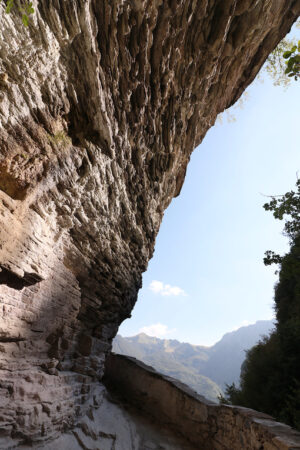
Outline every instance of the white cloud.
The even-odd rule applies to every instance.
[[[233,331],[237,331],[239,328],[255,324],[255,322],[251,322],[247,320],[243,320],[240,324],[230,330]]]
[[[161,338],[177,330],[173,329],[169,329],[168,326],[160,323],[156,323],[158,324],[154,324],[147,326],[143,327],[139,329],[139,333],[144,333],[150,336]]]
[[[163,289],[164,287],[163,283],[159,281],[153,280],[150,284],[149,289],[156,293],[160,293]]]
[[[150,284],[149,289],[155,293],[164,296],[187,296],[187,295],[184,290],[177,286],[172,286],[168,284],[164,284],[163,282],[155,280],[153,280]]]

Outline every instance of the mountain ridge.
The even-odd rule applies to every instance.
[[[274,325],[273,320],[262,320],[250,325],[243,326],[236,330],[224,334],[222,338],[212,346],[206,346],[191,344],[173,339],[162,339],[142,333],[129,337],[117,335],[113,343],[113,351],[117,353],[132,356],[152,366],[161,372],[178,379],[187,384],[200,394],[211,400],[216,400],[219,394],[222,394],[227,384],[239,384],[240,367],[245,357],[245,351],[255,345],[263,335],[268,334]]]

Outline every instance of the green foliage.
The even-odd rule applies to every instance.
[[[227,405],[231,404],[236,405],[241,403],[241,399],[240,398],[241,394],[241,390],[236,387],[235,382],[230,385],[226,384],[225,393],[225,395],[219,394],[218,399],[220,404],[227,404]]]
[[[8,14],[10,13],[12,8],[14,4],[14,0],[8,0],[6,6],[5,12]]]
[[[278,254],[277,254],[274,252],[269,250],[265,252],[265,256],[263,260],[264,263],[267,267],[267,265],[276,264],[280,264],[282,261],[282,257]]]
[[[62,148],[66,148],[71,144],[71,140],[69,136],[62,130],[52,135],[48,134],[48,139],[50,143],[61,146]]]
[[[6,3],[5,11],[8,15],[14,9],[16,9],[21,15],[22,21],[24,25],[24,26],[28,27],[30,15],[34,14],[34,10],[32,2],[28,0],[7,0]],[[0,0],[1,4],[2,0]]]
[[[284,38],[278,45],[269,56],[266,63],[264,67],[265,70],[268,74],[274,81],[274,85],[288,87],[292,79],[298,80],[300,73],[300,41],[291,40]],[[300,21],[298,21],[296,25],[297,28],[300,28]]]
[[[300,40],[299,40],[297,45],[293,45],[293,46],[290,51],[285,51],[282,56],[286,61],[287,68],[285,70],[285,74],[289,77],[293,77],[297,81],[298,78],[300,74]]]
[[[291,78],[285,74],[286,66],[285,61],[283,57],[286,51],[290,50],[294,44],[293,42],[287,39],[283,39],[273,51],[269,56],[264,67],[264,69],[267,73],[273,80],[275,86],[282,86],[286,87],[291,83]]]
[[[300,179],[298,179],[296,183],[296,191],[290,191],[283,195],[276,197],[272,195],[270,203],[265,203],[263,206],[266,211],[272,211],[275,219],[282,220],[288,217],[289,219],[285,221],[284,229],[284,233],[290,240],[291,244],[300,233]],[[282,257],[270,250],[265,252],[264,264],[269,265],[274,263],[277,264],[282,262]]]
[[[300,297],[300,180],[296,181],[296,191],[291,191],[279,197],[272,197],[270,202],[265,204],[264,208],[268,211],[272,211],[275,218],[279,220],[286,219],[284,232],[289,238],[291,246],[289,253],[282,257],[272,252],[266,252],[266,257],[268,264],[275,262],[280,264],[279,280],[275,289],[275,307],[277,322],[275,331],[269,336],[261,340],[258,344],[248,351],[240,376],[240,390],[233,385],[229,386],[225,392],[225,400],[234,404],[238,404],[265,412],[286,423],[300,430]]]

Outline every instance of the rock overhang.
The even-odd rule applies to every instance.
[[[7,435],[22,439],[43,439],[72,426],[89,405],[94,381],[102,378],[105,359],[119,325],[131,313],[141,284],[141,275],[151,257],[164,210],[180,191],[191,152],[201,141],[219,113],[236,101],[255,76],[269,53],[287,32],[300,13],[300,0],[220,1],[195,0],[145,1],[41,1],[35,4],[36,11],[28,28],[23,26],[17,14],[1,15],[0,73],[7,75],[0,87],[0,251],[1,345],[0,362],[5,400],[3,418]],[[40,411],[40,389],[51,392],[51,407]],[[23,411],[21,418],[15,414],[18,408]]]

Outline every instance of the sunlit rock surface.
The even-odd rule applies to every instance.
[[[254,77],[269,53],[288,31],[300,12],[300,0],[153,0],[53,0],[34,2],[36,11],[27,29],[23,26],[18,11],[4,15],[4,3],[0,7],[0,298],[0,422],[1,448],[46,440],[59,436],[62,431],[72,429],[91,406],[97,404],[98,381],[102,377],[105,357],[120,323],[131,313],[141,282],[141,275],[153,253],[154,243],[165,208],[180,191],[191,152],[199,144],[219,113],[235,101]]]

